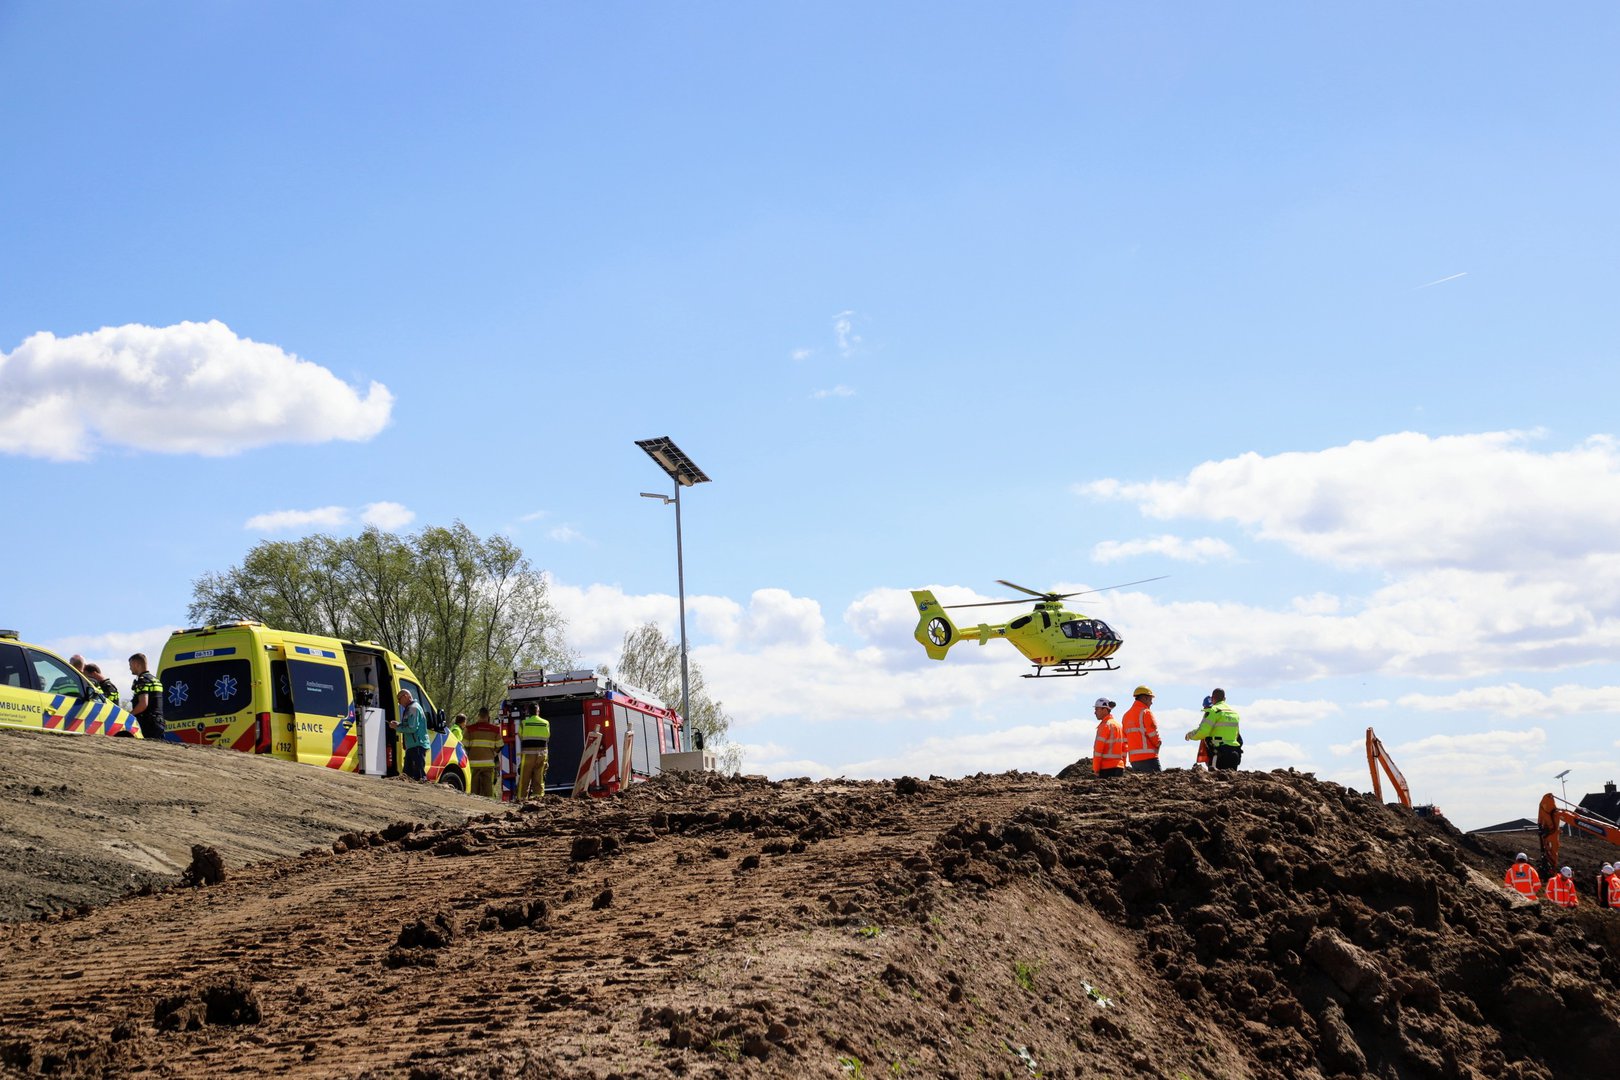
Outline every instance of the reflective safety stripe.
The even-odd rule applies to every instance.
[[[1155,745],[1158,741],[1156,724],[1150,710],[1141,702],[1134,702],[1122,719],[1122,729],[1127,748],[1127,755],[1130,761],[1148,760],[1158,757],[1158,750]]]
[[[1119,722],[1112,717],[1108,717],[1099,723],[1093,753],[1094,771],[1124,766],[1126,762],[1126,742]]]

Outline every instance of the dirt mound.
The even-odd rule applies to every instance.
[[[1556,910],[1506,893],[1495,852],[1475,849],[1443,822],[1427,822],[1302,774],[1168,773],[1067,781],[1019,773],[928,781],[784,783],[709,776],[664,778],[610,800],[549,800],[469,822],[354,830],[317,854],[239,869],[212,887],[132,898],[89,913],[0,929],[0,1073],[108,1076],[143,1071],[486,1078],[727,1075],[1264,1078],[1601,1076],[1620,1049],[1620,978],[1609,912]],[[175,990],[176,976],[199,988],[233,978],[252,992],[255,1021],[211,1021],[209,998]]]
[[[1376,805],[1361,795],[1299,774],[1169,773],[1155,784],[1161,797],[1194,800],[1202,809],[1189,815],[1184,805],[1142,806],[1102,828],[1054,809],[1030,808],[1006,823],[976,822],[957,826],[940,839],[930,859],[946,880],[992,889],[1020,876],[1044,876],[1076,901],[1139,933],[1153,967],[1197,1013],[1248,1042],[1255,1057],[1291,1076],[1305,1072],[1447,1076],[1539,1077],[1599,1075],[1620,1053],[1620,1014],[1611,991],[1620,981],[1620,968],[1580,916],[1540,903],[1515,903],[1466,864],[1440,828]]]
[[[226,869],[330,846],[344,834],[362,841],[374,830],[405,817],[413,821],[456,820],[488,811],[490,804],[441,786],[386,781],[207,747],[7,730],[0,736],[0,921],[36,918],[101,903],[129,893],[158,891],[179,883],[215,884]],[[213,851],[197,863],[197,847]]]

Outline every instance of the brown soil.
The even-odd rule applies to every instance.
[[[1620,969],[1611,932],[1620,915],[1520,901],[1500,887],[1501,853],[1346,789],[1291,772],[1225,775],[1176,771],[1099,781],[1013,774],[955,780],[820,783],[669,777],[610,800],[550,801],[457,823],[351,833],[322,853],[243,867],[226,856],[225,880],[125,899],[93,910],[0,928],[0,1072],[89,1076],[258,1074],[441,1077],[777,1076],[1242,1077],[1578,1077],[1607,1075],[1620,1052]]]
[[[462,820],[488,805],[442,786],[418,785],[403,779],[381,780],[205,747],[0,730],[0,920],[16,920],[105,902],[135,890],[169,884],[197,863],[196,845],[212,849],[221,862],[217,867],[195,866],[198,873],[226,873],[249,862],[301,853],[353,830],[375,830],[399,818]]]

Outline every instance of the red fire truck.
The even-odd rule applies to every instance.
[[[662,755],[681,750],[682,717],[647,693],[586,669],[553,673],[533,670],[515,672],[500,711],[506,746],[501,755],[502,800],[510,801],[515,793],[517,756],[516,734],[524,705],[532,701],[550,725],[549,762],[544,784],[547,794],[572,795],[578,778],[584,774],[584,793],[595,796],[613,795],[627,785],[660,774]],[[598,737],[591,761],[582,760],[593,735]]]

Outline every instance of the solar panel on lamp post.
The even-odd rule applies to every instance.
[[[692,726],[689,697],[688,656],[684,595],[684,562],[683,555],[680,493],[682,487],[710,481],[709,477],[667,436],[635,441],[674,481],[674,497],[642,492],[641,496],[660,499],[666,505],[673,502],[675,506],[679,611],[681,686],[682,750],[689,751],[693,749]]]

